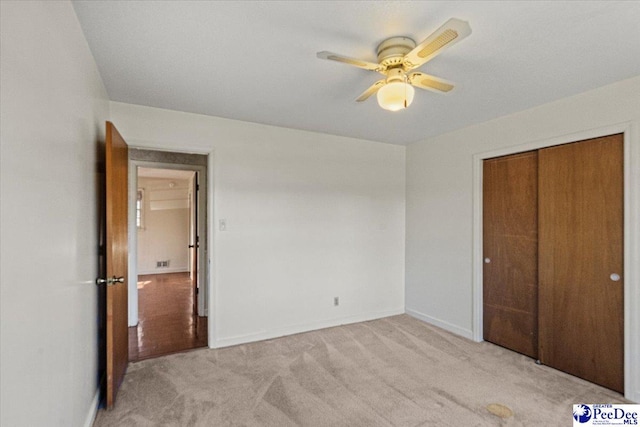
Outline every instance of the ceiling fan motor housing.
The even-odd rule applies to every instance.
[[[390,83],[395,81],[400,82],[407,83],[407,76],[403,69],[401,68],[391,68],[393,69],[389,69],[386,73],[387,76],[386,83]]]
[[[416,43],[412,38],[401,36],[392,37],[385,40],[380,43],[377,48],[377,57],[379,63],[389,68],[401,67],[403,64],[403,60],[404,56],[416,47]]]

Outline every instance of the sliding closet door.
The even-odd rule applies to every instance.
[[[537,152],[533,151],[484,161],[483,168],[483,246],[484,262],[483,289],[483,315],[484,339],[537,359],[538,338],[537,333],[537,267],[538,235],[537,210]]]
[[[545,149],[539,152],[539,359],[545,364],[623,393],[623,148],[622,135],[614,135]]]

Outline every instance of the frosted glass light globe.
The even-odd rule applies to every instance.
[[[408,107],[412,103],[415,92],[413,86],[403,82],[389,82],[377,91],[377,99],[380,106],[384,109],[391,111],[397,111]]]

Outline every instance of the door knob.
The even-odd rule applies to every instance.
[[[124,283],[124,277],[117,277],[114,275],[113,277],[105,279],[103,278],[97,278],[96,280],[96,284],[99,285],[105,284],[109,286],[118,283]]]
[[[617,281],[616,282],[620,280],[620,278],[621,278],[619,274],[613,273],[610,275],[610,279],[613,281]]]
[[[489,259],[488,257],[484,259],[484,262],[487,264],[491,262],[490,257]]]

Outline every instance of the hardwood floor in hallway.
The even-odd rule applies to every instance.
[[[207,345],[207,318],[194,315],[193,310],[193,301],[192,282],[189,277],[189,273],[168,273],[164,274],[144,275],[138,276],[139,307],[139,320],[138,327],[129,327],[129,361],[136,361],[205,346]]]

